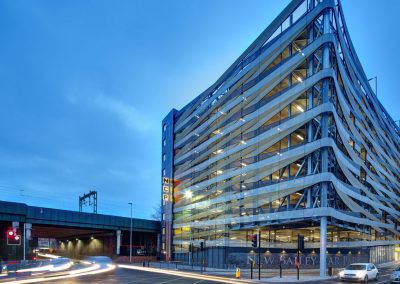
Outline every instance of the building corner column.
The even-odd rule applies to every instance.
[[[327,267],[326,262],[327,240],[327,217],[323,216],[325,217],[321,217],[320,230],[320,277],[325,277],[326,275],[326,271]]]

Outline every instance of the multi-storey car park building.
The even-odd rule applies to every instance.
[[[274,266],[281,255],[285,265],[292,265],[291,255],[294,251],[298,234],[305,236],[305,249],[300,260],[304,266],[319,266],[323,275],[327,266],[340,266],[350,261],[359,260],[381,262],[394,260],[399,242],[400,199],[399,144],[399,130],[372,90],[358,58],[348,32],[339,0],[293,0],[216,82],[181,110],[172,110],[163,121],[162,137],[162,198],[163,202],[162,247],[166,259],[200,262],[204,258],[207,265],[217,267],[246,264],[253,254],[250,237],[254,232],[261,235],[261,264]],[[201,241],[204,245],[204,251],[199,249]]]

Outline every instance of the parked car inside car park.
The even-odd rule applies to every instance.
[[[379,272],[375,265],[371,263],[355,263],[348,266],[343,270],[339,273],[339,279],[341,280],[360,281],[367,282],[370,280],[378,280],[379,278]]]
[[[395,283],[400,283],[400,266],[398,267],[392,272],[391,277],[391,282],[392,284]]]

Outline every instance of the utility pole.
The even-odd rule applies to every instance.
[[[259,280],[261,280],[261,229],[259,230],[258,243],[258,268]]]
[[[376,75],[375,77],[373,77],[369,79],[368,80],[369,83],[371,80],[375,80],[375,94],[377,98],[378,96],[378,79]]]
[[[127,203],[130,205],[130,248],[129,252],[130,251],[129,261],[131,264],[132,260],[132,211],[133,203],[131,202]]]
[[[79,212],[82,212],[83,208],[83,205],[86,205],[93,206],[93,213],[97,214],[97,191],[88,191],[90,192],[79,197]]]

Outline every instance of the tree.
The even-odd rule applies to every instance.
[[[161,221],[162,213],[162,208],[161,204],[156,204],[155,206],[154,204],[153,211],[152,216],[151,214],[152,219],[159,221]]]

